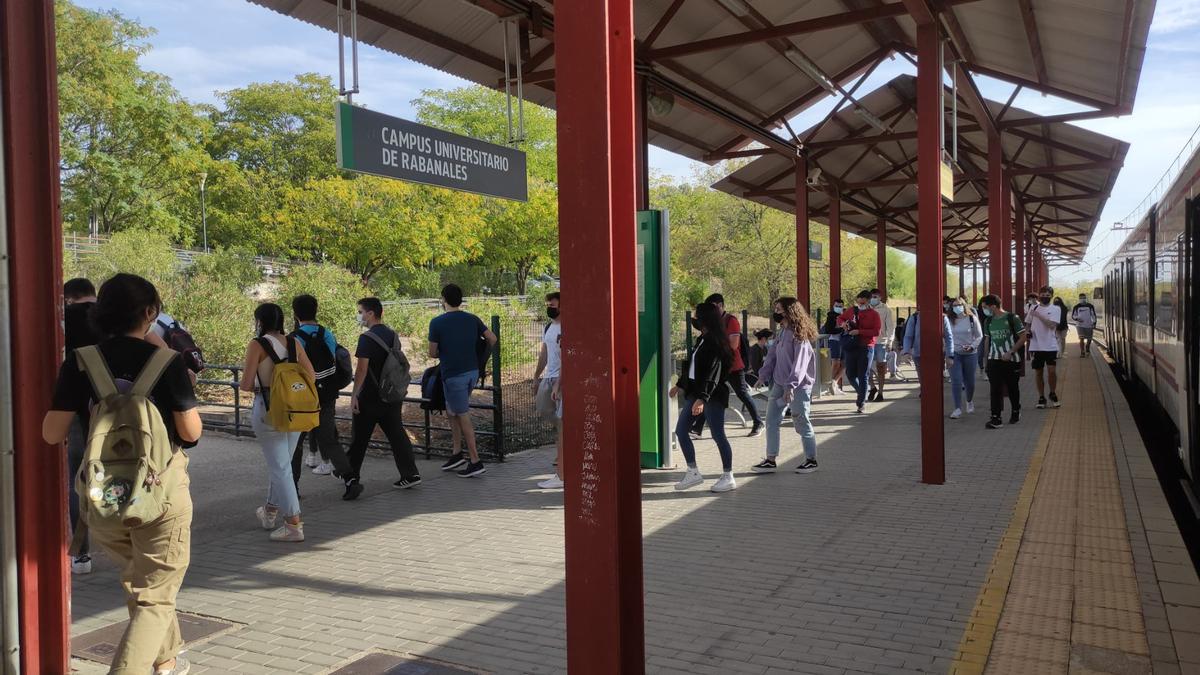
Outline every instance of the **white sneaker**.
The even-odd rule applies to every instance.
[[[71,558],[71,572],[74,574],[90,574],[92,571],[92,562],[90,556],[86,554]]]
[[[553,476],[536,484],[538,488],[547,490],[560,489],[564,487],[564,482],[557,476]]]
[[[155,669],[155,675],[189,675],[191,663],[185,658],[181,656],[177,656],[175,666],[169,669],[159,668]]]
[[[704,477],[698,469],[694,468],[688,468],[684,476],[674,487],[675,490],[685,490],[700,484],[704,482]]]
[[[309,451],[306,452],[305,463],[306,466],[312,468],[317,467],[321,463],[321,459],[319,454],[315,452]]]
[[[298,525],[292,525],[285,522],[283,526],[277,529],[271,533],[270,540],[281,542],[301,542],[305,540],[302,523]]]
[[[962,415],[962,410],[959,408],[955,408],[951,414],[949,419],[959,419]]]
[[[333,471],[333,466],[328,462],[322,462],[314,468],[313,467],[312,473],[318,475],[331,475]]]
[[[968,401],[967,403],[967,407],[966,412],[969,414],[973,414],[975,411],[975,407],[973,403],[973,402]]]
[[[256,515],[260,522],[263,529],[268,530],[274,529],[278,514],[278,511],[272,512],[268,512],[265,507],[261,506],[256,509]]]
[[[728,473],[723,473],[716,483],[712,486],[711,491],[717,493],[730,491],[736,489],[737,486],[733,474],[726,472]]]

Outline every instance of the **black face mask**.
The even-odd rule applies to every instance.
[[[1051,297],[1047,296],[1043,296],[1039,298],[1039,302],[1043,305],[1047,305],[1051,302]]]
[[[559,308],[553,307],[548,307],[546,311],[548,317],[552,320],[556,319],[560,316],[560,312]]]
[[[695,330],[700,331],[703,325],[701,321],[694,317],[691,321],[691,325]]]
[[[784,315],[780,313],[773,313],[772,318],[775,323],[782,323],[783,319],[784,319]]]

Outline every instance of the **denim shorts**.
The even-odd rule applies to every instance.
[[[469,413],[470,394],[479,378],[478,370],[473,370],[466,373],[443,378],[443,385],[446,402],[447,411],[450,415],[459,416]]]
[[[828,342],[830,357],[833,360],[840,360],[842,357],[842,343],[840,338],[836,339],[831,337]]]

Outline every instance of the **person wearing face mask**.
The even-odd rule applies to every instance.
[[[704,483],[704,477],[698,468],[693,440],[690,435],[695,417],[703,417],[707,420],[711,435],[717,446],[722,464],[722,475],[710,490],[714,492],[726,492],[737,488],[732,471],[733,450],[724,432],[726,410],[728,406],[730,389],[726,384],[733,362],[733,352],[720,309],[712,303],[702,303],[696,307],[692,325],[700,334],[692,353],[684,365],[677,383],[668,392],[672,399],[682,392],[684,399],[675,434],[687,466],[685,476],[674,486],[675,490],[685,490]]]
[[[831,363],[831,377],[829,389],[831,395],[842,395],[842,383],[844,368],[842,347],[844,338],[837,323],[838,318],[844,311],[845,306],[843,300],[839,298],[833,302],[831,310],[826,316],[821,332],[828,336],[828,345]]]
[[[983,336],[982,328],[974,312],[964,298],[960,297],[951,302],[951,311],[946,314],[950,323],[953,351],[952,361],[950,365],[951,387],[955,408],[949,418],[958,420],[963,413],[963,394],[965,388],[967,414],[974,413],[975,374],[978,356],[978,348]]]
[[[1097,316],[1094,305],[1088,302],[1088,296],[1082,292],[1079,296],[1079,303],[1071,310],[1071,318],[1075,324],[1079,340],[1081,358],[1089,357],[1093,338],[1094,329],[1097,322]]]
[[[170,441],[172,456],[161,478],[166,482],[170,473],[175,479],[165,513],[155,521],[127,529],[91,528],[91,541],[106,551],[117,565],[125,592],[130,620],[112,656],[112,673],[180,675],[189,671],[191,665],[179,654],[183,644],[175,609],[176,598],[190,562],[192,507],[186,448],[194,447],[204,430],[192,384],[180,354],[168,352],[146,339],[162,304],[155,286],[137,275],[118,273],[102,285],[89,318],[99,343],[81,349],[95,349],[107,368],[109,385],[115,384],[118,391],[128,391],[153,363],[167,363],[149,389],[149,398],[160,415]],[[88,411],[102,397],[82,361],[87,358],[78,351],[70,353],[59,370],[51,405],[43,421],[43,440],[50,445],[60,445],[67,437],[72,420]]]
[[[746,377],[745,363],[749,354],[743,354],[741,324],[734,315],[726,311],[723,295],[719,293],[713,293],[705,299],[705,303],[715,305],[718,309],[729,340],[733,356],[733,361],[728,378],[728,382],[743,406],[743,413],[749,414],[752,421],[752,428],[749,437],[761,436],[763,425],[759,411],[751,395]],[[706,420],[705,416],[698,416],[692,430],[694,436],[698,438],[703,430]]]
[[[284,314],[278,304],[262,303],[254,312],[256,337],[248,343],[240,390],[254,393],[254,402],[251,414],[252,427],[261,445],[268,472],[268,486],[266,503],[257,509],[256,514],[263,528],[271,531],[270,540],[281,542],[300,542],[305,540],[301,518],[298,490],[292,476],[291,461],[302,432],[275,429],[267,418],[267,404],[271,400],[270,389],[276,364],[286,361],[300,364],[315,381],[315,372],[301,343],[294,337],[284,335]],[[283,517],[283,525],[276,529],[276,522],[281,513]]]
[[[1047,395],[1050,407],[1057,408],[1061,405],[1056,392],[1057,379],[1056,372],[1056,363],[1059,345],[1057,335],[1060,322],[1064,320],[1064,309],[1051,304],[1054,292],[1052,287],[1044,286],[1038,292],[1038,305],[1028,312],[1024,322],[1029,325],[1030,333],[1029,348],[1032,355],[1032,367],[1039,398],[1036,408],[1043,409],[1047,407]]]
[[[846,337],[842,346],[845,369],[849,379],[856,392],[856,411],[863,414],[867,391],[867,372],[870,356],[882,327],[882,323],[879,314],[869,306],[870,291],[864,290],[857,295],[855,307],[839,315],[837,323]]]
[[[887,366],[887,353],[890,348],[895,330],[895,319],[892,311],[883,301],[883,297],[879,288],[870,290],[869,306],[879,314],[881,322],[881,331],[870,355],[868,367],[868,376],[874,380],[869,393],[868,400],[878,402],[883,401],[884,382]]]
[[[921,338],[920,340],[921,331],[919,317],[921,312],[914,312],[905,323],[905,332],[903,340],[903,353],[908,354],[912,359],[916,370],[918,385],[920,383]],[[954,352],[954,347],[949,320],[943,312],[942,319],[942,338],[945,363],[947,370],[952,363],[951,356]]]
[[[560,382],[562,360],[561,355],[560,292],[553,292],[545,295],[546,313],[551,323],[544,329],[535,376],[538,381],[538,388],[535,398],[535,409],[542,418],[555,424],[557,429],[556,442],[555,476],[538,483],[540,489],[561,489],[564,485],[562,478],[563,446],[562,409]]]
[[[1028,313],[1038,306],[1038,294],[1034,293],[1030,293],[1026,296],[1023,315],[1028,317]]]
[[[1009,424],[1019,423],[1021,408],[1019,382],[1021,363],[1020,349],[1030,338],[1020,318],[1011,312],[1004,311],[997,295],[986,295],[981,302],[984,319],[983,328],[988,337],[987,371],[990,389],[990,418],[985,426],[989,429],[998,429],[1002,426],[1003,398],[1007,392],[1012,408]]]
[[[757,473],[773,473],[777,468],[777,460],[780,450],[780,428],[785,407],[791,410],[794,427],[801,437],[803,448],[803,458],[795,473],[807,474],[817,470],[815,431],[811,419],[811,405],[812,387],[816,383],[817,369],[813,344],[817,337],[816,325],[796,298],[784,297],[774,302],[774,318],[781,327],[779,337],[772,346],[758,374],[758,379],[769,387],[766,429],[766,457],[751,469]]]
[[[759,374],[772,343],[773,333],[767,329],[762,329],[754,332],[755,342],[750,348],[748,369],[746,374],[748,383],[752,386],[757,387],[762,383]]]

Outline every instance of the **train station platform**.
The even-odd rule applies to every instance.
[[[939,487],[919,484],[918,386],[889,382],[884,400],[857,416],[848,397],[822,399],[814,405],[821,470],[808,475],[792,474],[799,439],[785,427],[782,471],[758,476],[748,470],[762,455],[763,443],[732,427],[738,490],[727,494],[671,489],[680,472],[654,471],[643,475],[647,671],[657,673],[1200,673],[1200,586],[1123,398],[1098,349],[1095,358],[1061,360],[1060,410],[1036,410],[1032,378],[1023,379],[1024,419],[1017,425],[986,431],[987,383],[980,379],[976,414],[947,422],[947,483]],[[421,464],[426,483],[413,491],[390,491],[391,460],[371,459],[366,495],[355,504],[338,501],[336,480],[304,477],[306,543],[271,544],[252,516],[264,486],[261,455],[253,441],[209,437],[192,454],[197,513],[191,569],[178,601],[186,626],[215,620],[215,633],[188,646],[195,673],[557,673],[565,671],[562,495],[534,487],[550,473],[551,451],[524,452],[471,481],[439,473],[436,461]],[[125,618],[113,566],[97,558],[97,572],[74,578],[74,630],[79,672],[104,672],[97,663],[107,648],[94,632]],[[699,441],[701,468],[714,479],[719,462],[711,440]]]

